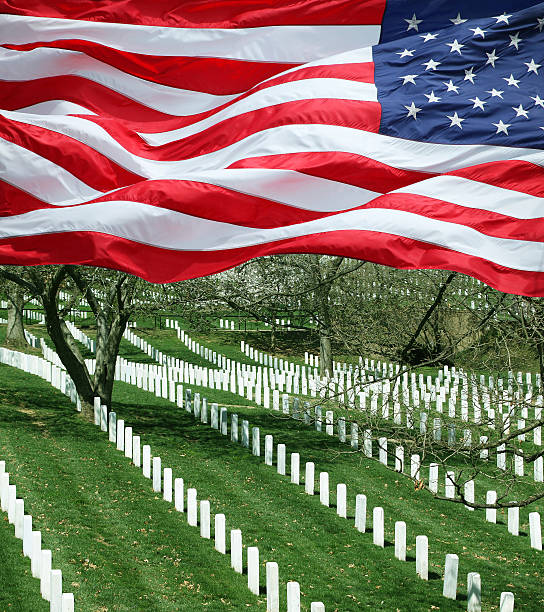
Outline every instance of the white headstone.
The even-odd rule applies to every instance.
[[[277,444],[277,472],[282,475],[286,475],[286,448],[285,444]]]
[[[486,508],[486,521],[496,524],[497,510],[493,508]],[[495,504],[497,500],[497,491],[491,490],[486,492],[486,504]]]
[[[23,515],[23,555],[31,559],[32,547],[32,515]]]
[[[347,518],[347,489],[346,484],[340,482],[337,486],[337,514],[343,518]]]
[[[273,435],[265,435],[265,464],[271,466],[273,465]]]
[[[200,503],[200,536],[203,538],[210,539],[211,534],[210,527],[210,502],[207,500],[201,500]]]
[[[475,572],[470,572],[467,576],[467,612],[481,612],[481,583],[480,574]]]
[[[362,494],[358,494],[356,497],[355,524],[355,528],[360,532],[365,533],[366,529],[366,516],[367,500],[366,495]]]
[[[236,573],[243,574],[242,542],[242,533],[240,529],[231,530],[231,566]]]
[[[299,485],[300,483],[300,457],[299,453],[291,453],[291,483]]]
[[[215,514],[214,525],[215,549],[222,554],[226,554],[226,520],[224,514]]]
[[[438,492],[438,476],[439,466],[435,463],[431,463],[429,466],[429,488],[431,492],[436,493]]]
[[[187,521],[190,526],[197,526],[198,522],[197,509],[197,490],[194,488],[187,488]]]
[[[175,509],[180,512],[184,512],[184,483],[183,478],[176,478],[174,482],[174,501]]]
[[[402,561],[406,561],[406,523],[403,521],[396,521],[395,524],[395,557]]]
[[[32,534],[31,562],[31,570],[33,578],[40,578],[40,572],[41,550],[41,531],[33,531]]]
[[[267,612],[279,612],[279,579],[278,564],[275,562],[266,562],[266,582],[267,604]]]
[[[43,599],[50,602],[50,580],[52,557],[52,550],[41,550],[40,569],[40,591]]]
[[[457,580],[458,572],[458,566],[459,560],[458,555],[454,554],[446,554],[443,590],[443,597],[454,600],[456,599]]]
[[[161,462],[161,457],[153,457],[153,463],[152,461],[153,469],[153,492],[161,492],[162,481]]]
[[[329,474],[326,472],[321,472],[319,476],[319,485],[320,503],[328,507],[329,505]]]
[[[514,594],[511,592],[502,592],[500,598],[500,605],[499,612],[514,612]]]
[[[309,495],[314,495],[315,481],[315,466],[313,462],[307,462],[305,465],[305,492]]]
[[[165,501],[172,502],[172,468],[164,468],[163,475],[163,497]]]
[[[519,507],[508,507],[508,530],[512,535],[519,536]]]
[[[287,612],[300,612],[300,586],[298,582],[291,581],[287,583]]]
[[[428,580],[428,540],[427,536],[421,535],[416,536],[416,572],[420,578],[424,580]]]
[[[57,569],[52,569],[50,572],[50,612],[62,612],[62,571]]]
[[[61,603],[62,612],[74,612],[74,597],[73,593],[63,593],[62,596],[62,605]]]
[[[247,547],[248,588],[253,594],[258,596],[260,593],[260,578],[259,555],[259,549],[256,547]]]
[[[373,543],[377,546],[384,547],[384,511],[382,507],[373,507]]]
[[[531,547],[537,550],[542,550],[542,540],[541,527],[540,514],[537,512],[530,512],[529,515],[529,523],[530,537]]]

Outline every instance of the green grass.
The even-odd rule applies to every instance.
[[[485,610],[497,609],[500,591],[511,590],[516,594],[516,609],[537,610],[544,606],[542,591],[542,553],[530,550],[527,536],[511,537],[503,525],[485,524],[482,511],[471,513],[456,504],[434,501],[426,491],[414,491],[412,483],[377,464],[350,453],[332,439],[256,408],[238,408],[239,414],[262,428],[261,436],[269,432],[291,452],[301,452],[301,461],[315,461],[317,471],[329,471],[332,490],[337,482],[348,483],[349,515],[353,517],[355,493],[366,493],[370,509],[377,504],[385,507],[387,547],[383,550],[373,546],[371,533],[358,534],[350,521],[337,517],[334,510],[322,507],[317,496],[311,497],[262,461],[164,400],[119,382],[115,394],[115,408],[168,467],[189,486],[196,486],[200,499],[210,499],[213,513],[225,512],[228,528],[241,528],[245,545],[258,544],[262,560],[279,562],[282,599],[287,579],[300,581],[306,611],[310,601],[324,600],[327,611],[369,609],[398,610],[463,610],[464,600],[452,602],[442,599],[440,578],[446,552],[456,552],[460,557],[460,594],[468,571],[481,572]],[[150,482],[106,441],[105,435],[76,416],[70,403],[41,380],[2,366],[0,370],[0,404],[1,452],[38,529],[44,533],[44,545],[53,549],[53,564],[63,570],[66,589],[74,591],[78,610],[134,610],[265,609],[264,597],[253,597],[245,587],[246,578],[230,571],[229,559],[215,552],[211,543],[200,539],[197,530],[186,525],[185,518],[151,491]],[[427,585],[415,577],[414,551],[415,535],[429,536],[431,579]],[[403,563],[394,559],[392,543],[395,519],[408,522],[409,562]],[[526,531],[527,516],[522,510],[522,530]]]

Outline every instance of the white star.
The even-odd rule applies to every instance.
[[[466,22],[468,20],[466,19],[462,19],[459,12],[458,11],[457,17],[449,20],[455,25],[459,25]]]
[[[453,52],[458,52],[461,56],[461,50],[465,45],[460,44],[457,40],[456,38],[452,43],[446,43],[447,46],[450,46],[450,53]]]
[[[510,124],[506,124],[501,120],[500,119],[499,123],[493,123],[492,125],[496,126],[497,128],[496,134],[502,132],[508,135],[508,128],[512,125]]]
[[[541,33],[544,27],[544,17],[542,18],[537,18],[537,26],[534,28],[539,30]]]
[[[461,124],[465,119],[458,116],[457,112],[456,112],[451,116],[447,116],[447,117],[451,122],[449,127],[457,126],[461,129],[462,129],[462,125]]]
[[[440,65],[441,62],[437,62],[432,59],[429,60],[429,61],[422,64],[422,65],[426,66],[426,71],[429,70],[436,70],[437,66]]]
[[[491,64],[494,69],[495,67],[495,62],[498,58],[500,56],[496,55],[496,51],[495,49],[490,53],[486,53],[488,59],[486,63],[487,66],[487,64]]]
[[[441,97],[437,97],[434,93],[434,89],[430,94],[424,94],[424,96],[428,98],[428,103],[439,102],[441,99]]]
[[[516,117],[524,116],[527,120],[528,118],[528,111],[523,109],[522,104],[520,104],[519,107],[512,107],[512,109],[516,111]]]
[[[475,99],[470,99],[470,101],[474,102],[473,108],[480,108],[481,110],[485,110],[484,107],[484,106],[488,102],[480,100],[478,97],[473,98]]]
[[[501,22],[503,22],[507,24],[508,26],[509,22],[508,19],[512,16],[511,14],[507,15],[506,12],[501,15],[492,17],[497,20],[496,23],[497,24]]]
[[[519,88],[519,80],[516,80],[513,76],[513,74],[512,74],[508,77],[503,77],[503,81],[504,79],[508,84],[510,86],[514,86],[517,88]]]
[[[423,38],[424,42],[428,42],[429,40],[433,40],[437,38],[438,36],[438,34],[427,33],[423,35],[420,35],[421,38]]]
[[[418,20],[415,13],[414,13],[411,19],[403,19],[408,23],[408,27],[406,31],[408,31],[414,28],[417,32],[418,30],[418,26],[422,21],[423,20]]]
[[[485,33],[488,31],[484,30],[483,30],[479,27],[475,27],[477,28],[469,28],[470,30],[474,32],[473,36],[477,36],[479,35],[483,38],[485,38]]]
[[[532,71],[536,74],[538,75],[538,70],[541,66],[540,64],[536,64],[534,60],[533,58],[530,62],[524,62],[524,63],[527,67],[527,72],[531,72]]]
[[[531,99],[533,99],[535,103],[535,106],[538,105],[544,108],[544,99],[541,99],[539,95],[537,93],[536,97],[531,97]]]
[[[451,81],[442,83],[447,86],[447,91],[453,91],[456,93],[460,93],[458,92],[459,86],[454,85],[451,79],[449,80]]]
[[[465,75],[464,80],[469,80],[473,85],[474,83],[474,79],[476,75],[473,73],[474,67],[472,67],[468,70],[465,69]]]
[[[509,35],[509,37],[511,41],[508,46],[514,46],[518,51],[519,41],[520,43],[523,39],[519,38],[519,32],[518,32],[514,35]]]
[[[415,85],[415,78],[419,77],[418,76],[417,74],[412,74],[408,75],[400,76],[399,78],[403,79],[403,85],[407,84],[409,82]]]
[[[498,97],[502,99],[502,94],[505,92],[497,90],[493,88],[492,90],[485,92],[491,94],[492,97]]]
[[[413,117],[415,121],[416,117],[417,113],[421,111],[421,108],[416,107],[413,101],[412,102],[410,106],[404,105],[404,106],[408,111],[406,117]]]
[[[411,50],[405,49],[401,52],[397,52],[396,55],[397,53],[400,57],[401,58],[408,56],[412,57],[415,51],[416,50]]]

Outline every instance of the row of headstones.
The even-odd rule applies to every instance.
[[[16,485],[10,483],[10,474],[5,471],[5,461],[0,461],[0,506],[3,512],[7,512],[8,522],[14,526],[16,538],[22,540],[23,555],[30,560],[32,576],[40,580],[40,590],[42,598],[50,602],[50,612],[74,612],[74,598],[73,593],[62,593],[62,570],[52,569],[52,551],[48,549],[42,549],[42,536],[41,531],[32,530],[32,516],[24,512],[24,500],[17,497]]]
[[[212,427],[226,431],[226,419],[221,418],[225,409],[219,414],[217,405],[213,404],[211,408],[211,417]],[[514,534],[519,533],[519,508],[509,508],[509,531]],[[200,395],[195,393],[195,416],[202,417],[202,422],[207,422],[207,400],[203,397],[202,406],[202,411],[200,415]],[[445,497],[454,498],[455,494],[454,472],[448,472],[446,476]],[[420,460],[419,455],[412,455],[411,460],[410,477],[419,481]],[[378,443],[380,462],[387,465],[388,455],[386,438],[379,438]],[[364,450],[367,457],[372,458],[372,433],[365,429],[363,437]],[[536,525],[540,526],[540,520],[533,517],[529,524],[534,526],[531,532],[531,545],[538,550],[540,538],[536,535],[537,529]],[[403,472],[404,460],[404,447],[397,447],[395,451],[395,467],[397,471]],[[334,411],[327,411],[325,430],[328,435],[333,435]],[[465,500],[474,503],[474,482],[470,481],[465,484]],[[340,442],[346,442],[345,420],[341,418],[338,422],[339,436]],[[436,493],[434,482],[438,483],[438,478],[433,477],[433,471],[439,467],[435,464],[431,464],[430,469],[429,488]],[[358,448],[358,432],[356,423],[352,423],[351,441],[352,447]],[[542,481],[542,457],[535,462],[535,480]],[[318,431],[322,431],[322,416],[320,407],[316,407],[316,427]],[[289,414],[289,396],[283,395],[283,412]],[[177,385],[177,402],[180,407],[182,402],[183,386]],[[304,418],[306,422],[310,423],[309,404],[305,402]],[[273,409],[279,410],[279,394],[274,393]],[[245,421],[242,430],[242,439],[249,440],[249,431],[244,428]],[[190,408],[191,399],[190,390],[187,390],[186,405]],[[502,461],[506,457],[499,453],[497,457],[499,466],[502,467]],[[295,419],[298,415],[298,398],[295,398]],[[170,389],[170,400],[174,402],[173,389]],[[482,458],[486,458],[486,452],[482,451]],[[516,465],[519,465],[519,458],[516,458]],[[233,415],[233,419],[237,419],[237,415]]]
[[[141,467],[144,477],[152,479],[153,492],[162,493],[165,501],[170,502],[174,501],[174,507],[179,512],[185,512],[184,478],[173,478],[171,468],[162,468],[160,457],[152,457],[150,445],[141,445],[141,437],[133,434],[132,427],[125,426],[124,419],[117,420],[115,411],[108,414],[106,406],[100,405],[100,399],[95,397],[95,424],[100,426],[102,431],[108,432],[109,439],[137,467]],[[186,495],[187,521],[190,526],[199,527],[201,538],[211,539],[211,513],[209,500],[198,500],[196,488],[187,488]],[[278,564],[274,562],[266,562],[266,591],[268,612],[279,612],[279,575]],[[260,574],[259,551],[258,547],[247,547],[247,573],[249,590],[257,596],[260,592]],[[230,534],[230,546],[231,566],[237,573],[242,574],[244,569],[242,539],[241,529],[231,529]],[[226,519],[224,514],[216,514],[214,518],[214,538],[215,550],[226,555]],[[291,580],[287,585],[287,612],[300,612],[300,584]],[[326,612],[323,602],[312,602],[311,607],[312,612]]]
[[[444,578],[444,597],[456,600],[458,555],[447,555]],[[192,396],[191,389],[185,389],[185,409],[203,422],[207,424],[207,400],[196,393]],[[416,573],[421,579],[428,580],[428,537],[421,535],[416,537]],[[469,573],[467,582],[469,611],[480,611],[481,599],[480,576],[476,573]],[[257,426],[250,428],[248,420],[243,420],[241,440],[243,447],[250,448],[249,434],[251,430],[251,447],[253,455],[261,456],[260,430]],[[385,544],[384,533],[385,527],[383,507],[374,507],[373,512],[373,543],[383,548]],[[226,408],[219,408],[217,404],[211,404],[211,427],[228,436],[228,412]],[[395,524],[395,556],[400,560],[406,561],[406,523],[398,520]],[[367,512],[367,497],[360,493],[356,497],[355,528],[362,533],[366,532]],[[315,495],[315,464],[307,461],[304,472],[304,480],[305,492],[309,495]],[[322,504],[329,507],[330,501],[329,473],[321,472],[319,476],[319,497]],[[347,489],[345,484],[341,483],[337,485],[337,515],[347,519]],[[291,474],[291,483],[300,485],[300,454],[292,453],[290,458]],[[279,474],[286,475],[286,448],[284,444],[277,444],[277,470]],[[264,457],[266,465],[273,466],[273,436],[266,434],[264,442]],[[514,597],[512,593],[506,592],[501,595],[501,612],[510,612],[513,608]],[[231,414],[231,441],[239,442],[239,426],[237,414]],[[419,479],[419,455],[412,455],[411,477]],[[454,492],[454,485],[450,481],[450,490]]]
[[[514,534],[519,531],[519,507],[509,509],[509,531]],[[445,493],[446,497],[453,498],[455,489],[453,473],[449,472],[446,476],[446,484]],[[387,466],[387,439],[381,437],[378,441],[380,461]],[[395,454],[395,469],[402,472],[404,463],[404,451],[402,447],[397,447]],[[419,481],[419,456],[414,454],[411,458],[411,465],[410,476]],[[367,430],[364,433],[364,445],[365,453],[368,457],[372,457],[372,441],[371,432]],[[472,480],[465,484],[465,499],[469,502],[474,502],[474,484]],[[334,415],[332,411],[326,411],[326,433],[333,436],[333,429]],[[542,481],[542,458],[538,458],[535,464],[535,480]],[[341,442],[346,442],[345,421],[339,418],[339,437]],[[353,447],[358,448],[357,424],[352,423],[352,438],[351,443]],[[320,432],[322,428],[321,407],[316,407],[316,427]],[[537,531],[535,526],[531,532],[531,546],[538,548],[539,537],[533,534]],[[219,423],[219,415],[216,404],[212,408],[212,427],[214,422]],[[283,395],[283,412],[289,414],[289,396]],[[430,466],[429,488],[434,490],[432,473],[437,464]],[[279,394],[274,393],[273,409],[279,410]],[[202,418],[207,420],[207,403],[204,397],[203,403]],[[181,394],[184,388],[178,384],[178,405],[182,404]],[[304,415],[306,422],[310,422],[308,410],[306,402]],[[499,453],[497,457],[499,466],[502,466],[502,461],[506,457]],[[200,402],[198,398],[195,404],[195,410],[200,411]],[[534,517],[529,524],[536,525],[537,521]],[[518,526],[516,529],[516,511],[518,511]],[[226,428],[226,421],[222,422],[221,429]],[[244,435],[244,429],[241,436],[249,439],[249,434]],[[519,464],[519,456],[515,459],[517,467]],[[190,407],[190,394],[188,402]],[[294,398],[296,403],[299,398]],[[540,522],[538,518],[538,526],[540,526]],[[173,397],[169,398],[174,401]]]
[[[48,382],[65,395],[75,404],[78,410],[80,410],[80,401],[74,384],[72,380],[65,370],[58,367],[53,363],[53,359],[58,359],[58,355],[49,349],[48,350],[52,359],[48,359],[46,354],[43,358],[36,355],[33,355],[0,347],[0,363],[14,367],[28,373],[38,376]]]

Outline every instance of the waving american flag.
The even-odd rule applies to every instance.
[[[440,268],[468,273],[505,292],[544,296],[544,3],[516,0],[470,2],[385,0],[221,1],[86,1],[0,0],[0,263],[27,265],[53,263],[89,264],[121,269],[155,282],[169,282],[217,272],[257,256],[279,253],[311,252],[344,255],[402,268]]]

